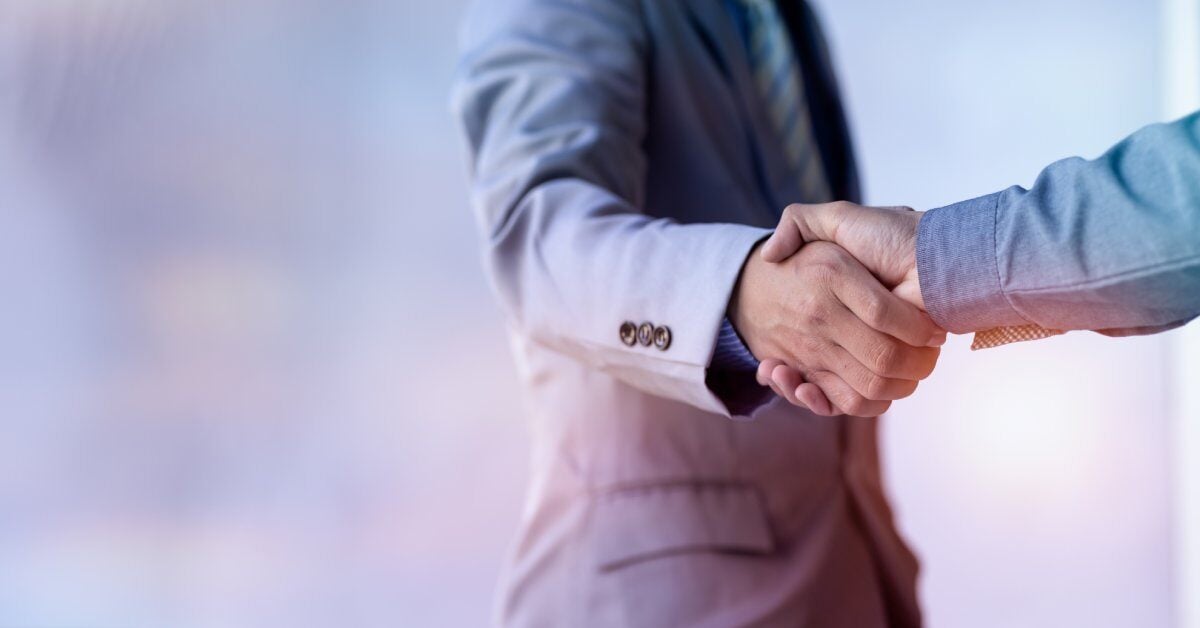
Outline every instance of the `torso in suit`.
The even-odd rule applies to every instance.
[[[532,481],[521,529],[501,586],[500,622],[516,626],[913,626],[921,623],[915,593],[917,562],[896,533],[880,482],[874,420],[820,418],[785,404],[768,404],[749,421],[737,420],[707,382],[716,337],[743,261],[788,202],[829,200],[803,197],[751,83],[744,44],[723,0],[491,0],[477,4],[464,32],[465,51],[454,100],[472,151],[473,198],[482,232],[485,264],[508,321],[533,423]],[[853,162],[824,45],[806,5],[781,1],[809,93],[816,137],[834,195],[850,199],[858,193]],[[648,337],[626,337],[628,323],[650,322]]]

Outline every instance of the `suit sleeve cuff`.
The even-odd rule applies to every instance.
[[[995,224],[1002,192],[927,211],[919,223],[916,253],[921,292],[928,313],[939,326],[953,333],[965,333],[998,327],[1030,324],[1012,306],[1003,291],[995,241]]]

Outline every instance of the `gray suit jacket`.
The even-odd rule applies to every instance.
[[[1032,324],[1059,330],[1100,330],[1111,335],[1150,333],[1179,326],[1200,314],[1200,112],[1169,124],[1152,125],[1137,132],[1095,160],[1067,159],[1047,167],[1030,190],[1018,187],[925,213],[919,228],[917,255],[923,294],[929,313],[944,329],[959,333],[999,327]]]
[[[758,411],[753,422],[735,421],[706,381],[719,327],[744,259],[789,202],[826,200],[803,198],[754,87],[743,43],[723,0],[486,0],[475,5],[464,32],[465,51],[453,99],[471,151],[472,201],[481,227],[486,268],[508,321],[519,370],[527,389],[533,428],[532,480],[525,517],[501,586],[500,621],[515,626],[913,626],[921,622],[915,596],[916,561],[895,531],[880,480],[873,420],[828,420],[777,402]],[[842,197],[854,196],[854,170],[824,44],[805,5],[782,1],[805,72],[831,186]],[[643,345],[624,323],[649,323]]]

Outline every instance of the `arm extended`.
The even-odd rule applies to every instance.
[[[1153,332],[1177,326],[1200,314],[1200,116],[1199,112],[1172,123],[1153,125],[1138,131],[1095,160],[1067,159],[1047,166],[1029,191],[1019,187],[927,212],[920,221],[917,242],[917,264],[925,305],[935,320],[949,331],[961,333],[998,327],[1034,324],[1049,329],[1103,330],[1116,335]]]
[[[706,370],[745,256],[767,231],[733,224],[683,224],[646,215],[642,210],[646,164],[642,143],[645,133],[647,37],[637,3],[628,1],[571,3],[525,0],[478,5],[498,14],[481,16],[465,35],[467,50],[455,89],[455,106],[471,150],[473,204],[484,236],[484,256],[490,279],[511,325],[530,340],[573,357],[646,392],[726,415],[729,411],[705,384]],[[624,321],[669,325],[673,336],[668,350],[622,343],[619,331]]]

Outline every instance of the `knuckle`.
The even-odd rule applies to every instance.
[[[859,417],[870,415],[870,408],[871,404],[863,397],[856,395],[848,400],[842,408],[847,414]]]
[[[874,347],[870,358],[872,371],[877,374],[887,376],[891,376],[896,373],[901,363],[903,355],[903,351],[894,341],[879,341]]]
[[[864,305],[864,316],[867,320],[865,322],[872,327],[878,329],[887,321],[890,313],[888,301],[876,294],[869,295]]]
[[[803,313],[803,322],[811,329],[817,330],[827,328],[830,324],[830,308],[825,304],[814,303]]]
[[[823,362],[823,356],[828,352],[827,345],[819,338],[811,335],[807,335],[797,340],[797,344],[798,352],[803,355],[806,361],[818,363]]]
[[[865,385],[866,393],[866,397],[871,400],[882,401],[887,399],[890,386],[890,381],[886,378],[876,375],[869,375]]]

